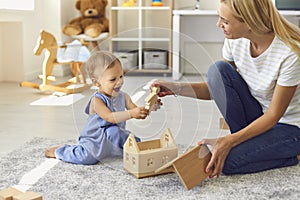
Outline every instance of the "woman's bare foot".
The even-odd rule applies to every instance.
[[[45,157],[50,158],[56,158],[55,154],[55,150],[61,146],[55,146],[53,147],[52,147],[46,150],[45,153]]]

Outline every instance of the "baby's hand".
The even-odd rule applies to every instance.
[[[132,109],[131,109],[127,112],[129,112],[131,117],[137,119],[145,119],[149,113],[149,109],[148,111],[145,107],[137,107]]]

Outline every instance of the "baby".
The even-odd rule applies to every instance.
[[[106,157],[119,156],[123,155],[123,146],[130,132],[125,129],[126,120],[133,118],[138,119],[145,119],[149,113],[149,109],[146,109],[144,106],[138,107],[134,104],[129,95],[121,91],[121,88],[124,82],[124,73],[120,62],[115,56],[108,52],[97,51],[92,54],[85,65],[94,85],[98,87],[98,91],[94,93],[87,105],[85,112],[89,115],[85,126],[80,134],[78,145],[70,145],[58,146],[47,149],[45,153],[45,157],[56,158],[71,163],[87,165],[95,164],[99,161]],[[137,142],[141,140],[136,137]]]

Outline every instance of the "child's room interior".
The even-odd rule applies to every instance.
[[[15,199],[130,199],[300,199],[300,164],[286,168],[281,168],[252,174],[227,176],[211,179],[207,176],[198,179],[193,176],[193,170],[197,170],[186,161],[179,166],[180,156],[192,149],[204,138],[221,137],[231,133],[213,100],[207,101],[182,96],[172,95],[160,98],[162,103],[159,109],[150,112],[146,119],[131,119],[126,121],[126,129],[146,143],[135,144],[135,150],[126,155],[139,154],[143,155],[159,148],[163,150],[176,149],[176,155],[164,156],[165,162],[151,172],[140,174],[132,173],[123,166],[123,160],[126,156],[107,158],[94,165],[72,164],[44,156],[45,150],[51,146],[67,144],[77,144],[78,138],[87,120],[85,109],[92,96],[97,90],[85,67],[86,62],[94,51],[107,51],[119,59],[124,71],[122,91],[126,92],[137,106],[144,106],[146,97],[151,94],[150,86],[157,80],[170,81],[177,83],[205,82],[208,69],[215,62],[222,59],[222,53],[224,34],[217,24],[219,17],[218,8],[221,0],[13,0],[0,0],[0,119],[1,123],[0,136],[0,199],[8,199],[9,195],[23,196]],[[285,19],[300,27],[300,9],[299,0],[291,0],[289,4],[273,0],[274,4]],[[97,10],[96,6],[100,7],[98,11],[99,20],[92,26],[78,26],[79,23],[90,23],[85,18],[89,9]],[[145,161],[136,159],[151,166],[156,160],[152,158]],[[195,165],[204,167],[202,163],[190,162]],[[194,155],[199,159],[201,150]],[[167,136],[162,137],[167,129],[169,131]],[[186,180],[181,173],[188,173]],[[145,152],[137,149],[147,148]],[[166,172],[163,164],[167,167]]]

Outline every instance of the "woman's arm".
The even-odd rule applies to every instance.
[[[158,95],[159,96],[161,97],[169,95],[177,95],[206,100],[211,100],[211,97],[209,91],[207,82],[195,83],[190,83],[172,82],[168,82],[161,80],[157,80],[150,86],[155,87],[160,87],[160,91]],[[225,61],[229,63],[237,70],[237,68],[234,62],[233,61],[229,61],[223,58],[224,60]]]
[[[196,83],[190,83],[172,82],[168,82],[160,80],[156,80],[152,85],[152,87],[160,87],[160,91],[157,95],[161,97],[169,95],[177,95],[206,100],[210,100],[211,98],[209,93],[208,86],[206,82]]]
[[[297,86],[289,87],[284,87],[277,84],[272,98],[271,104],[268,109],[262,116],[258,118],[246,127],[235,133],[226,136],[221,138],[213,139],[205,139],[199,142],[199,144],[208,144],[213,145],[213,154],[211,159],[206,169],[207,172],[212,171],[211,177],[218,176],[221,174],[224,164],[226,158],[231,149],[237,145],[252,138],[261,134],[265,132],[277,124],[280,119],[284,114],[296,90]]]

